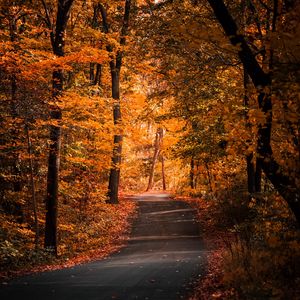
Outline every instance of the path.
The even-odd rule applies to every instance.
[[[149,194],[133,197],[139,204],[140,215],[134,225],[132,235],[127,247],[105,259],[88,263],[71,268],[37,274],[16,279],[7,285],[0,288],[0,299],[6,300],[46,300],[50,299],[63,300],[105,300],[120,299],[124,300],[135,299],[166,300],[185,299],[194,279],[203,267],[205,260],[205,252],[199,236],[199,226],[195,221],[195,212],[184,202],[170,200],[166,194]]]

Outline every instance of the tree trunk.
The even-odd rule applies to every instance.
[[[93,85],[101,85],[101,81],[102,65],[97,63],[90,63],[90,83]],[[95,4],[94,5],[94,11],[93,15],[92,24],[91,25],[93,29],[99,28],[100,24],[99,23],[99,12],[100,8],[99,5]],[[96,67],[96,74],[95,71],[95,65]]]
[[[196,189],[198,185],[198,176],[196,175],[194,175],[194,189]],[[198,159],[196,162],[196,174],[199,174],[199,166],[200,164]]]
[[[254,182],[255,192],[260,193],[262,189],[261,186],[262,188],[262,162],[261,158],[257,158],[256,161],[254,177]]]
[[[162,154],[161,158],[162,172],[162,183],[163,191],[167,190],[166,189],[166,185],[165,170],[164,157]]]
[[[192,156],[190,166],[190,185],[191,189],[194,189],[195,188],[194,183],[194,159]]]
[[[223,28],[232,45],[238,47],[239,51],[238,52],[239,57],[245,69],[249,75],[254,84],[257,89],[265,87],[271,84],[270,76],[263,71],[247,43],[243,35],[239,33],[238,27],[224,4],[223,0],[207,0],[212,8],[216,17]]]
[[[46,203],[46,214],[45,237],[44,246],[51,251],[55,255],[57,255],[57,215],[58,193],[58,185],[59,175],[60,159],[61,137],[61,127],[58,125],[50,125],[50,142],[48,162],[47,188]],[[60,121],[62,118],[62,112],[58,107],[56,111],[53,108],[50,114],[51,120],[56,121]],[[55,76],[53,76],[53,80],[55,80]]]
[[[90,84],[97,86],[95,85],[101,86],[102,67],[102,65],[100,64],[90,63],[90,69],[89,76]],[[95,71],[96,68],[96,73]]]
[[[15,192],[20,192],[23,188],[21,177],[20,161],[19,154],[14,152],[12,162],[13,166],[12,168],[15,179],[13,183],[13,187]],[[15,119],[18,117],[17,102],[17,88],[18,90],[17,81],[17,77],[14,73],[10,76],[11,94],[11,111],[13,119]],[[10,41],[14,44],[17,40],[18,42],[16,16],[12,15],[9,20],[10,34]],[[12,131],[12,133],[15,137],[15,141],[12,143],[16,144],[17,143],[19,131],[16,126]],[[21,210],[21,218],[23,218],[23,213]]]
[[[95,63],[90,63],[90,69],[89,76],[90,84],[93,84],[94,86],[95,78],[95,73],[94,71],[95,67]]]
[[[158,154],[159,156],[159,151],[155,151],[154,154],[151,165],[151,168],[149,178],[148,185],[146,191],[148,191],[152,189],[154,184],[154,177],[155,165],[157,160]]]
[[[108,198],[107,202],[113,204],[118,204],[118,192],[120,176],[120,169],[122,150],[122,142],[123,138],[122,134],[119,133],[114,135],[114,142],[113,140],[114,145],[112,159],[112,167],[110,173],[108,191]],[[120,125],[122,120],[121,118],[120,101],[120,85],[119,70],[116,69],[114,63],[111,63],[112,92],[112,96],[115,101],[113,108],[113,113],[114,125]]]
[[[101,64],[97,64],[96,67],[96,71],[94,81],[94,85],[102,86],[101,85],[102,70],[102,66]]]
[[[253,161],[253,153],[246,155],[247,171],[247,178],[248,192],[251,196],[255,191],[255,169]]]
[[[155,136],[154,149],[154,153],[153,158],[151,164],[151,168],[149,177],[148,186],[146,191],[148,191],[152,189],[154,184],[154,178],[155,166],[160,153],[161,134],[161,128],[158,128]]]
[[[294,214],[299,224],[300,224],[300,191],[295,178],[286,175],[283,171],[279,164],[275,161],[270,143],[271,137],[272,113],[272,105],[270,92],[271,82],[270,76],[263,71],[247,43],[243,35],[240,34],[236,24],[226,7],[223,0],[208,0],[208,1],[214,12],[216,17],[220,23],[233,46],[239,47],[239,51],[238,54],[242,62],[245,69],[251,78],[254,85],[259,93],[258,101],[260,108],[266,117],[266,123],[262,126],[260,126],[258,133],[258,151],[259,159],[262,165],[262,169],[267,177],[276,189],[285,200]]]
[[[247,174],[247,178],[248,192],[251,196],[256,190],[256,184],[260,184],[261,178],[262,177],[258,175],[261,174],[261,169],[260,167],[260,172],[256,172],[255,167],[253,160],[253,152],[246,154]],[[248,75],[246,70],[244,68],[244,103],[246,111],[245,115],[246,123],[246,127],[250,129],[251,126],[249,122],[248,112],[249,108],[249,107],[248,86],[250,82],[250,80],[249,75]]]
[[[57,123],[54,125],[50,125],[50,140],[48,164],[47,186],[46,203],[46,213],[45,236],[44,245],[52,254],[57,255],[57,216],[58,194],[58,186],[60,159],[61,137],[61,129],[60,122],[62,118],[62,112],[59,105],[52,105],[50,108],[50,119]],[[58,8],[56,20],[55,33],[51,33],[51,42],[53,49],[53,53],[57,56],[61,57],[64,56],[65,32],[69,16],[70,10],[74,0],[58,0]],[[59,102],[59,99],[63,91],[63,70],[57,70],[53,72],[52,81],[52,96],[55,102]],[[45,6],[46,16],[48,11],[46,5]]]
[[[26,123],[25,130],[26,130],[27,142],[29,158],[30,177],[30,181],[32,197],[32,202],[34,217],[35,237],[35,248],[39,250],[39,232],[38,215],[38,211],[36,198],[35,187],[34,177],[33,166],[32,149],[32,145],[28,126]]]
[[[207,175],[209,183],[211,193],[212,192],[214,192],[213,186],[211,178],[211,175],[209,170],[209,166],[207,162],[205,162],[205,166],[207,171]]]
[[[108,198],[106,202],[112,204],[118,204],[118,193],[120,177],[120,170],[122,150],[122,143],[123,137],[121,133],[119,133],[114,135],[112,161],[112,165],[110,171],[108,189]],[[122,121],[121,117],[120,100],[120,75],[122,63],[123,55],[122,49],[117,51],[115,61],[113,58],[110,62],[110,66],[112,85],[112,97],[114,100],[113,112],[114,126],[120,126]],[[126,41],[126,36],[128,31],[129,23],[129,19],[131,4],[131,0],[125,0],[125,5],[123,21],[121,32],[120,45],[121,47],[125,45]],[[99,8],[102,18],[103,30],[106,34],[109,33],[109,27],[107,21],[107,15],[104,7],[100,2]],[[112,53],[112,47],[107,45],[107,50]],[[99,75],[101,70],[99,68]]]

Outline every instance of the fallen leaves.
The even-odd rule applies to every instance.
[[[129,237],[132,222],[135,216],[136,208],[135,202],[121,197],[120,200],[121,204],[119,206],[109,207],[114,214],[113,219],[115,223],[115,226],[107,226],[105,236],[106,234],[106,239],[101,244],[96,246],[91,249],[89,247],[89,241],[87,241],[85,247],[80,250],[82,251],[74,255],[74,253],[66,252],[61,258],[54,259],[50,262],[45,262],[41,265],[34,265],[34,262],[28,261],[26,265],[21,266],[17,269],[8,269],[0,272],[0,280],[5,284],[7,279],[11,278],[39,272],[50,271],[65,268],[69,268],[73,266],[91,261],[105,258],[110,254],[119,250],[125,245]],[[90,237],[90,244],[93,245],[93,242]],[[109,210],[105,212],[110,214]],[[38,263],[41,264],[40,260]]]

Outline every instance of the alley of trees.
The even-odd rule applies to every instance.
[[[212,208],[211,219],[229,234],[222,257],[222,283],[226,291],[231,290],[244,299],[295,299],[299,292],[300,268],[300,146],[299,142],[300,52],[300,3],[296,0],[80,0],[0,0],[0,223],[0,274],[71,258],[107,246],[128,229],[135,207],[124,195],[153,190],[165,190],[194,202],[196,206],[205,203]]]

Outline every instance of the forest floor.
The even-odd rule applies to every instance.
[[[126,247],[102,260],[97,260],[69,268],[53,271],[40,273],[15,279],[2,286],[0,290],[1,299],[50,299],[99,299],[100,294],[102,299],[155,299],[159,300],[168,299],[181,299],[192,293],[197,277],[204,276],[206,263],[207,251],[201,238],[201,229],[197,220],[195,209],[183,201],[171,200],[167,194],[150,193],[139,196],[133,196],[133,200],[138,202],[139,212],[138,217],[133,224],[131,236]]]
[[[101,240],[101,245],[97,247],[93,246],[97,237],[93,240],[90,240],[92,245],[79,245],[77,253],[69,252],[65,251],[65,253],[61,254],[56,258],[46,256],[42,248],[37,251],[37,259],[32,259],[28,257],[24,260],[25,254],[19,259],[15,256],[11,264],[0,269],[0,284],[6,285],[9,280],[22,276],[46,271],[57,270],[70,267],[84,263],[105,258],[109,255],[116,252],[127,244],[131,230],[132,222],[137,216],[136,212],[137,208],[135,203],[131,200],[129,195],[120,195],[120,204],[118,208],[114,208],[114,215],[108,210],[101,211],[101,216],[106,213],[111,220],[103,224],[103,232],[99,233],[105,235],[105,239]],[[75,236],[79,232],[74,232],[72,236]],[[108,226],[112,222],[114,226]],[[73,243],[73,241],[69,239],[69,243]],[[93,226],[94,224],[89,225]]]

